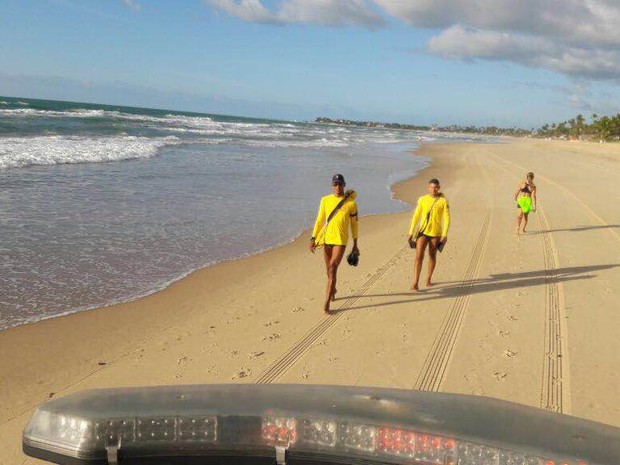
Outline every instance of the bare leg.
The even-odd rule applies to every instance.
[[[433,285],[431,280],[436,264],[437,247],[441,238],[437,237],[429,240],[429,252],[428,273],[426,282],[426,286],[429,287]]]
[[[326,268],[326,273],[329,281],[330,265],[332,259],[332,255],[333,247],[335,246],[329,245],[325,245],[324,248],[324,257]],[[334,290],[331,296],[331,300],[334,301],[335,299],[336,290],[334,286]]]
[[[420,236],[416,243],[416,255],[414,267],[414,281],[410,289],[415,291],[419,290],[419,281],[422,265],[424,259],[424,255],[428,240],[424,236]]]
[[[330,313],[330,303],[332,299],[334,291],[336,287],[337,277],[337,271],[341,261],[344,255],[346,248],[345,246],[332,246],[331,258],[328,269],[328,279],[324,309],[325,313]]]
[[[528,217],[529,213],[525,213],[524,215],[523,213],[523,225],[522,232],[525,233],[526,233],[526,229],[528,221]]]
[[[516,233],[518,236],[520,232],[520,228],[523,217],[523,211],[519,208],[518,212],[517,221],[517,228]]]

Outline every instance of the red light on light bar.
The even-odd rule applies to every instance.
[[[377,451],[391,455],[404,456],[418,459],[433,458],[449,459],[453,457],[457,444],[456,440],[427,434],[419,434],[412,431],[395,428],[385,427],[381,427],[377,429]]]
[[[417,436],[417,442],[418,450],[426,452],[431,450],[431,446],[432,436],[424,434],[420,434],[418,435]]]
[[[296,442],[297,438],[297,421],[293,418],[263,418],[262,431],[262,437],[265,442],[270,445],[282,445],[287,446]]]
[[[412,455],[415,451],[415,433],[408,431],[399,429],[384,427],[382,427],[377,429],[378,435],[378,441],[377,445],[380,452],[399,455]]]

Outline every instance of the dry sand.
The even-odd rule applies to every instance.
[[[361,218],[359,268],[341,265],[335,313],[327,318],[320,310],[326,277],[322,257],[307,252],[307,233],[293,243],[259,255],[201,270],[160,292],[134,302],[53,319],[0,332],[0,464],[43,463],[21,454],[21,432],[37,403],[83,389],[117,386],[210,383],[252,383],[256,382],[366,385],[463,393],[495,397],[620,426],[620,339],[617,335],[620,322],[620,145],[516,140],[505,144],[424,146],[419,153],[432,159],[432,165],[418,176],[395,187],[395,196],[410,202],[426,192],[427,179],[438,176],[451,205],[452,223],[447,246],[439,258],[434,287],[411,293],[413,255],[405,243],[411,212]],[[527,171],[535,171],[540,209],[531,215],[528,234],[516,237],[514,192]],[[363,210],[363,191],[358,201]]]

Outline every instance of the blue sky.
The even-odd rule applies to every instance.
[[[311,120],[317,116],[421,124],[465,124],[534,127],[571,118],[578,114],[614,114],[620,112],[620,3],[616,0],[181,0],[0,0],[0,95],[69,100],[282,119]]]

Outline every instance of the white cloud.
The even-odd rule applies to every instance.
[[[573,77],[620,82],[620,1],[615,0],[373,0],[391,16],[415,27],[443,29],[427,45],[428,51],[448,59],[473,60],[499,60],[512,62],[531,67],[547,69]]]
[[[309,23],[335,27],[346,26],[359,26],[371,29],[376,29],[385,25],[384,19],[367,4],[366,0],[290,0],[281,2],[279,8],[274,11],[267,9],[260,0],[203,0],[204,2],[243,20],[252,22],[278,24],[297,23]]]
[[[477,59],[527,61],[534,54],[549,54],[554,47],[547,41],[539,38],[526,36],[516,36],[508,33],[494,32],[489,32],[467,29],[460,26],[453,26],[431,39],[427,48],[433,53],[451,59]]]
[[[456,25],[461,25],[477,29],[529,34],[557,39],[563,42],[616,47],[620,44],[620,3],[616,0],[421,0],[417,1],[405,0],[374,0],[374,2],[392,16],[414,26],[429,28],[446,28]]]
[[[142,7],[134,0],[123,0],[123,2],[125,5],[126,6],[134,11],[140,11]]]
[[[543,68],[574,77],[620,82],[620,0],[282,0],[274,10],[267,9],[260,0],[202,0],[206,3],[246,21],[277,24],[308,23],[335,27],[344,26],[356,26],[372,29],[383,27],[387,24],[384,16],[388,16],[414,27],[441,30],[426,44],[429,52],[452,60],[504,60],[531,67]]]
[[[532,67],[548,69],[574,77],[616,80],[620,83],[620,58],[617,52],[613,51],[563,46],[545,38],[496,32],[473,30],[468,30],[460,26],[453,26],[430,40],[428,47],[430,52],[444,57],[448,59],[509,61]]]
[[[384,26],[384,21],[382,17],[368,6],[365,0],[293,0],[283,4],[280,14],[286,21],[313,22],[332,26],[343,25],[357,25],[372,29]]]
[[[263,23],[273,23],[277,22],[273,13],[272,13],[263,6],[260,0],[240,0],[238,3],[234,0],[204,0],[205,3],[212,5],[222,10],[231,15],[239,18],[245,21]]]

